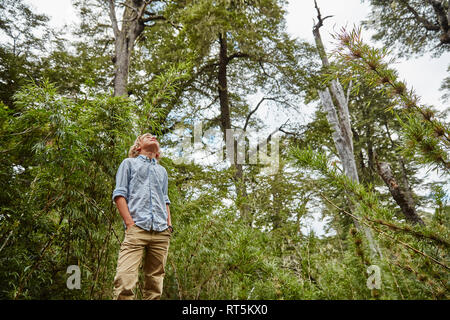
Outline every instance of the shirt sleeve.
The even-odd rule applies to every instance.
[[[118,169],[116,176],[116,185],[112,195],[112,199],[114,202],[114,199],[118,196],[124,196],[128,203],[129,187],[129,183],[131,176],[131,168],[126,158],[125,160],[123,160]]]
[[[166,170],[165,172],[163,182],[163,186],[162,186],[164,198],[165,203],[170,205],[170,200],[168,196],[168,175]]]

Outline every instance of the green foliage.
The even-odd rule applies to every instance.
[[[386,48],[396,47],[401,55],[421,54],[432,51],[437,57],[448,50],[449,47],[448,38],[445,43],[440,25],[438,12],[433,8],[432,1],[412,0],[363,0],[370,3],[372,10],[367,20],[363,21],[365,26],[376,30],[376,34],[372,37],[376,40],[381,40]],[[448,12],[449,1],[445,0],[436,2],[442,3],[443,11]]]
[[[61,34],[50,42],[37,36],[39,29],[47,32],[45,16],[35,14],[20,1],[1,2],[0,28],[10,40],[16,39],[16,49],[8,41],[0,46],[0,164],[0,299],[111,299],[119,245],[123,239],[122,221],[111,199],[116,171],[137,135],[147,131],[158,135],[164,149],[175,144],[169,134],[177,123],[208,122],[204,129],[218,126],[217,77],[219,34],[225,35],[230,60],[227,69],[232,125],[237,128],[245,122],[256,93],[264,94],[270,108],[292,108],[302,98],[309,103],[317,98],[316,88],[328,79],[318,78],[319,69],[313,46],[290,38],[285,31],[285,1],[200,1],[152,2],[151,9],[166,17],[148,25],[137,41],[130,65],[129,98],[113,98],[109,92],[114,74],[112,59],[114,50],[107,10],[103,1],[79,0],[74,2],[82,21],[73,34],[77,40],[65,41]],[[418,171],[413,159],[433,165],[445,158],[447,124],[437,120],[438,114],[417,104],[413,95],[383,60],[388,50],[375,51],[349,37],[354,46],[351,60],[343,51],[331,70],[337,73],[352,97],[350,105],[355,151],[359,156],[360,184],[350,181],[341,171],[330,136],[331,132],[324,113],[319,109],[313,122],[297,128],[303,133],[283,137],[280,142],[279,169],[275,174],[264,173],[262,164],[243,166],[243,181],[246,185],[247,197],[237,195],[233,170],[198,164],[177,164],[164,152],[160,163],[168,170],[172,220],[175,230],[171,241],[164,285],[163,299],[448,299],[449,198],[440,184],[433,184],[430,202],[435,212],[423,215],[427,226],[410,226],[400,219],[373,171],[373,160],[370,149],[389,161],[399,158],[398,147],[404,149],[405,171],[414,188],[422,182],[411,177]],[[351,225],[354,219],[372,229],[384,255],[374,259],[364,236]],[[330,222],[325,236],[303,231],[308,219],[317,215]],[[382,278],[382,290],[371,290],[366,286],[368,265],[380,266]],[[72,264],[81,268],[81,291],[66,288],[67,269]],[[386,107],[396,110],[399,105],[410,105],[409,112],[386,113]],[[250,120],[249,127],[260,128],[267,123],[256,118]],[[248,220],[242,219],[239,206],[248,207]],[[138,285],[137,296],[142,296]]]
[[[371,292],[372,296],[380,298],[408,299],[414,297],[425,299],[430,295],[434,298],[444,299],[448,296],[446,278],[450,269],[448,251],[450,244],[450,224],[435,223],[434,219],[426,222],[426,226],[416,226],[412,227],[398,221],[390,211],[383,207],[375,192],[368,190],[362,185],[354,182],[332,165],[325,154],[308,149],[292,148],[291,153],[292,159],[300,166],[319,172],[323,175],[328,183],[344,191],[346,195],[359,208],[351,213],[337,206],[334,201],[327,198],[320,190],[316,190],[324,199],[343,213],[350,216],[375,231],[382,251],[382,257],[376,260],[366,260],[369,255],[368,247],[354,231],[350,230],[352,237],[347,237],[345,241],[348,247],[344,254],[353,271],[349,273],[355,287],[350,288],[340,284],[336,290],[343,290],[342,295],[354,294],[358,283],[364,280],[359,278],[367,266],[374,264],[380,267],[383,275],[387,276],[389,280],[381,291],[381,297],[379,292]],[[371,298],[365,292],[356,293],[358,297]],[[365,267],[358,269],[357,255]],[[326,268],[337,268],[330,262],[325,264]],[[402,278],[401,283],[397,278]],[[352,250],[356,256],[351,253]],[[354,245],[349,242],[353,241]]]
[[[3,185],[8,186],[8,191],[2,205],[2,221],[1,230],[2,244],[1,267],[2,289],[1,296],[12,298],[59,298],[80,297],[76,291],[61,290],[65,283],[52,281],[55,274],[58,279],[65,279],[65,269],[71,264],[79,264],[83,272],[90,271],[92,275],[82,284],[86,287],[85,297],[103,297],[107,289],[100,287],[90,293],[88,287],[93,290],[99,281],[99,276],[110,278],[109,273],[100,272],[100,268],[111,267],[110,253],[118,244],[117,232],[119,223],[110,198],[116,168],[124,156],[133,136],[122,128],[131,126],[131,113],[134,106],[128,101],[103,95],[79,104],[60,95],[52,84],[45,82],[39,86],[32,84],[23,87],[15,96],[17,113],[5,115],[2,130],[2,150],[5,150],[1,175]],[[9,278],[10,273],[17,274],[16,278]],[[93,252],[99,252],[98,258]]]
[[[0,100],[10,108],[13,109],[13,101],[12,97],[16,91],[30,79],[35,79],[39,77],[40,61],[41,57],[39,53],[45,50],[50,34],[47,24],[49,20],[47,16],[39,14],[35,14],[30,6],[20,1],[5,0],[0,5],[0,35],[2,39],[0,46]]]
[[[184,60],[192,63],[189,77],[180,82],[173,99],[167,105],[167,117],[163,121],[167,127],[173,128],[177,123],[197,121],[202,118],[208,127],[219,127],[219,119],[216,113],[220,110],[218,93],[219,37],[222,32],[226,40],[228,51],[227,79],[231,122],[242,127],[241,122],[254,106],[254,95],[261,93],[268,97],[264,102],[275,107],[289,108],[295,105],[308,86],[307,77],[317,65],[309,60],[313,48],[309,44],[292,39],[285,33],[283,1],[253,1],[243,4],[232,1],[179,1],[168,5],[163,13],[177,28],[168,23],[156,24],[145,30],[134,56],[133,69],[140,72],[132,76],[132,91],[140,98],[146,95],[145,79],[151,79]],[[248,127],[258,128],[262,125],[252,117]],[[300,63],[303,67],[297,68]]]
[[[168,268],[170,276],[166,278],[167,298],[174,299],[290,299],[303,298],[302,286],[290,272],[281,269],[281,259],[271,254],[270,238],[265,234],[257,230],[249,228],[241,221],[236,221],[232,213],[223,213],[203,212],[197,215],[191,209],[188,214],[196,216],[189,218],[189,223],[183,223],[183,215],[177,221],[182,229],[173,240],[169,257],[171,263]]]

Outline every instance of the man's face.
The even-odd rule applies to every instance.
[[[156,137],[149,135],[145,135],[141,140],[141,148],[146,149],[151,152],[157,153],[159,150],[159,143],[156,138]]]

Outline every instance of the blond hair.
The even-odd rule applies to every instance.
[[[139,154],[139,150],[138,150],[140,147],[141,141],[144,137],[149,136],[153,137],[153,135],[149,133],[145,133],[137,137],[134,143],[130,148],[128,156],[131,158],[136,158]],[[162,153],[160,148],[158,148],[158,152],[156,154],[156,158],[159,162]],[[158,145],[159,147],[159,142]]]

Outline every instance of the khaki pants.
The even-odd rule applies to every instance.
[[[143,299],[159,299],[162,293],[164,276],[168,250],[171,236],[171,232],[167,229],[161,232],[153,231],[155,230],[147,231],[135,225],[125,232],[125,237],[121,245],[118,260],[116,275],[114,281],[114,299],[134,299],[134,295],[133,291],[138,280],[138,272],[145,252],[144,265],[144,269],[145,281],[143,291]]]

